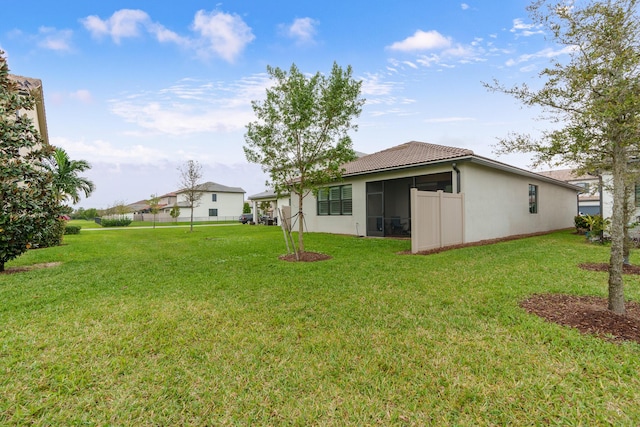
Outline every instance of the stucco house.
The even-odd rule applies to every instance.
[[[194,209],[193,216],[196,221],[223,220],[227,220],[237,219],[242,213],[244,202],[244,197],[245,191],[239,187],[230,187],[213,182],[206,182],[198,186],[198,190],[202,195]],[[177,205],[180,209],[179,221],[188,220],[191,214],[185,190],[175,191]],[[169,204],[163,208],[163,212],[169,213],[173,206]]]
[[[10,74],[9,73],[8,78],[17,83],[20,91],[24,93],[31,93],[35,100],[35,105],[34,109],[22,112],[25,114],[30,118],[31,118],[43,141],[47,144],[49,144],[48,131],[46,121],[46,117],[44,103],[44,98],[42,85],[42,81],[38,79]]]
[[[271,190],[268,190],[263,192],[252,195],[247,198],[251,205],[252,212],[254,213],[254,219],[256,219],[261,215],[265,215],[270,218],[275,219],[276,224],[280,224],[280,217],[279,210],[286,206],[291,206],[290,194],[284,194],[279,197],[275,191]],[[261,206],[267,206],[263,210]]]
[[[548,171],[538,172],[540,174],[551,178],[569,183],[583,188],[583,191],[579,194],[578,201],[578,213],[586,215],[599,215],[602,210],[601,202],[602,200],[602,192],[601,177],[597,175],[584,174],[580,175],[571,169],[561,169]]]
[[[344,165],[343,180],[320,191],[317,196],[309,195],[304,200],[305,227],[309,231],[371,236],[407,236],[415,234],[415,229],[429,223],[427,234],[442,233],[435,228],[428,230],[433,219],[453,229],[456,237],[452,240],[445,238],[438,244],[442,246],[456,242],[465,243],[573,227],[580,187],[474,154],[471,150],[412,141],[379,152],[364,156]],[[433,205],[424,210],[421,203],[413,202],[414,193],[418,195],[439,196],[446,206],[450,197],[455,207],[449,212]],[[292,197],[292,214],[298,211],[298,197]]]

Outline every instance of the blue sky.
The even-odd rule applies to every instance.
[[[492,152],[497,139],[513,131],[535,133],[546,125],[536,120],[537,112],[523,108],[509,96],[489,92],[480,84],[496,78],[508,86],[521,83],[538,84],[537,74],[555,58],[561,57],[563,49],[549,42],[541,29],[531,25],[525,8],[531,1],[515,0],[438,1],[400,0],[393,2],[354,1],[289,1],[239,0],[228,2],[185,0],[178,2],[141,1],[25,0],[18,2],[3,2],[0,23],[0,49],[4,50],[12,73],[43,80],[50,143],[66,149],[72,158],[88,160],[93,167],[86,175],[96,183],[96,192],[77,206],[105,208],[120,200],[129,203],[178,189],[178,167],[188,160],[198,160],[203,166],[204,180],[244,188],[248,196],[265,190],[265,176],[258,165],[247,163],[243,152],[245,125],[254,118],[249,101],[262,99],[269,84],[266,72],[267,65],[288,69],[294,62],[304,73],[329,72],[334,61],[343,66],[352,65],[355,78],[363,80],[364,110],[356,122],[360,128],[352,136],[356,151],[371,153],[413,140],[472,149],[477,154],[522,167],[528,166],[530,155],[499,156]]]

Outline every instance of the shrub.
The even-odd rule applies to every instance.
[[[64,234],[66,235],[70,235],[79,234],[81,229],[81,227],[79,226],[67,225],[65,228]]]
[[[593,216],[587,215],[585,219],[587,223],[587,239],[592,242],[605,243],[606,239],[605,234],[610,224],[610,219],[605,219],[598,215]]]
[[[132,220],[128,218],[108,219],[102,218],[101,223],[102,227],[125,227],[130,225],[132,221]]]
[[[32,243],[32,247],[37,248],[44,248],[58,246],[62,244],[66,221],[61,218],[59,218],[48,227],[40,230],[35,234]]]
[[[579,232],[582,230],[587,230],[589,227],[587,219],[587,217],[582,215],[576,215],[574,219],[574,223],[577,231]]]

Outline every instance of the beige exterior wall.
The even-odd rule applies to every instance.
[[[315,232],[323,232],[341,234],[366,235],[366,183],[369,182],[408,177],[416,175],[449,172],[453,171],[449,165],[434,166],[428,169],[413,169],[391,172],[376,173],[348,178],[335,185],[352,184],[353,215],[349,216],[317,216],[317,205],[315,197],[311,194],[306,197],[303,203],[305,217],[306,229]],[[410,217],[410,206],[404,206],[398,208],[392,215],[403,217]],[[292,216],[298,212],[298,195],[291,195]],[[455,189],[455,172],[453,177]]]
[[[465,196],[464,229],[464,243],[523,234],[528,234],[572,227],[577,210],[577,191],[533,177],[524,176],[469,162],[457,162],[461,175],[461,189]],[[424,168],[373,174],[345,179],[341,184],[352,184],[353,215],[347,216],[318,216],[315,197],[308,195],[304,201],[304,207],[306,230],[313,232],[324,232],[341,234],[366,235],[366,182],[394,179],[419,175],[453,171],[450,163]],[[538,213],[534,214],[529,213],[529,184],[538,185]],[[292,215],[298,211],[298,195],[292,195]],[[400,207],[408,212],[393,212],[399,216],[410,216],[407,207]],[[456,172],[452,176],[454,194],[456,191]]]
[[[471,163],[464,163],[459,165],[461,172],[461,186],[465,196],[466,213],[465,218],[465,242],[471,242],[522,234],[541,232],[572,227],[577,210],[577,200],[576,191],[538,179],[514,174]],[[538,213],[533,214],[529,213],[529,184],[538,185]]]

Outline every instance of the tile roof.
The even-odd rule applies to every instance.
[[[538,174],[549,177],[555,179],[568,182],[573,181],[579,181],[598,180],[598,176],[586,175],[576,175],[572,169],[563,169],[559,170],[556,170],[537,172]]]
[[[400,168],[469,156],[474,156],[473,150],[444,146],[416,141],[412,141],[379,152],[363,156],[344,165],[345,171],[344,176],[353,175],[368,172]]]
[[[12,74],[8,74],[8,78],[16,82],[21,90],[26,91],[30,91],[34,89],[42,87],[42,81],[39,79],[27,77]]]
[[[207,182],[197,186],[199,191],[208,192],[216,192],[239,193],[246,193],[243,189],[239,187],[230,187],[222,185],[217,183],[211,182]],[[179,190],[174,193],[179,193],[185,192],[184,188],[183,190]]]

